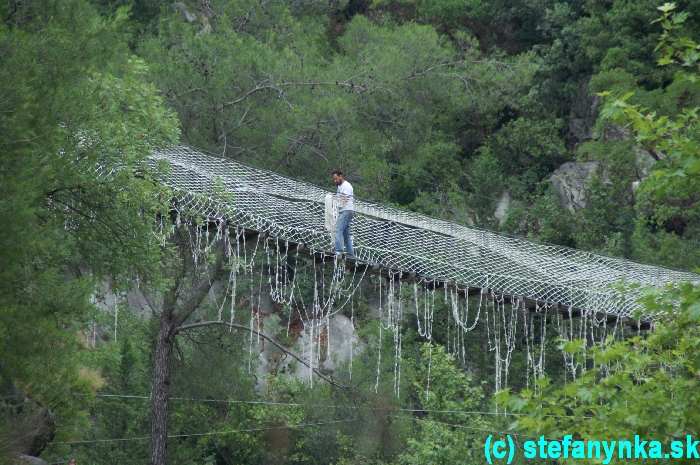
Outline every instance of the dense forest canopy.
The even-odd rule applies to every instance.
[[[249,275],[243,275],[218,307],[241,308],[239,327],[214,325],[182,330],[218,313],[208,298],[220,291],[213,283],[232,270],[187,239],[187,227],[168,215],[170,194],[143,165],[151,150],[176,143],[329,187],[331,169],[343,169],[358,196],[471,226],[641,262],[694,271],[700,263],[700,1],[659,4],[658,0],[268,0],[10,0],[0,3],[0,216],[0,462],[14,463],[21,454],[60,464],[73,457],[78,463],[171,464],[435,464],[482,463],[484,436],[501,431],[601,439],[639,434],[667,440],[700,431],[698,384],[700,369],[700,293],[691,284],[649,295],[643,305],[660,316],[653,331],[610,337],[593,348],[583,339],[526,335],[552,363],[547,373],[540,373],[529,352],[514,351],[508,388],[492,375],[489,333],[483,328],[458,337],[447,294],[433,293],[432,337],[427,342],[417,315],[394,318],[386,328],[375,285],[367,284],[340,314],[351,325],[345,336],[363,348],[326,374],[350,389],[277,371],[253,353],[265,334],[292,351],[303,337],[290,308],[253,302],[256,289],[262,289],[264,259],[251,258]],[[299,260],[301,296],[311,303],[318,286],[313,260]],[[264,335],[244,332],[260,315],[266,310]],[[539,324],[554,335],[558,327],[545,316]],[[157,386],[168,387],[158,405]]]

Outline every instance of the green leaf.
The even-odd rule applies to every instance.
[[[668,2],[656,8],[664,13],[668,13],[672,11],[676,8],[676,4],[672,2]]]
[[[688,316],[695,321],[700,321],[700,302],[698,302],[691,305],[688,309]]]

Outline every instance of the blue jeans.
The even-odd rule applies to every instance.
[[[354,256],[354,254],[350,232],[350,227],[354,212],[350,210],[340,211],[337,219],[335,239],[335,249],[336,253],[342,253],[344,249],[343,245],[345,245],[346,251],[349,256]]]

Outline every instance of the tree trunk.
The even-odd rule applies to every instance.
[[[151,448],[151,465],[167,465],[167,430],[168,416],[171,363],[174,339],[174,325],[171,312],[163,311],[160,318],[160,324],[154,356],[152,391],[152,415]]]
[[[151,400],[152,415],[151,434],[151,465],[167,465],[167,455],[168,425],[170,383],[173,350],[178,327],[184,323],[199,307],[208,294],[214,282],[219,279],[223,268],[224,253],[219,253],[215,265],[198,272],[192,262],[192,253],[187,238],[183,232],[183,228],[179,228],[173,239],[179,250],[181,263],[177,266],[172,287],[164,294],[162,309],[159,319],[159,327],[153,359],[153,372]],[[180,292],[184,289],[185,296],[180,300]],[[191,281],[185,279],[190,275]]]

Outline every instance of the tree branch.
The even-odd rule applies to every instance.
[[[255,86],[233,100],[223,103],[222,106],[226,107],[238,104],[244,101],[249,97],[256,93],[266,90],[272,90],[277,92],[280,97],[283,93],[282,88],[287,87],[291,87],[306,86],[311,87],[330,86],[347,87],[352,91],[358,93],[366,92],[369,88],[365,85],[356,83],[348,80],[342,81],[309,81],[287,82],[273,83],[268,80]]]
[[[225,326],[231,328],[247,331],[266,340],[271,343],[284,353],[290,356],[306,367],[310,369],[321,379],[334,386],[344,390],[348,389],[348,387],[338,383],[331,378],[325,375],[304,360],[296,354],[287,349],[281,344],[274,339],[260,332],[243,325],[221,321],[206,321],[191,324],[181,325],[174,330],[174,334],[184,331],[210,326]]]
[[[181,325],[193,313],[198,309],[204,299],[208,294],[216,280],[220,277],[223,270],[223,253],[218,257],[211,276],[206,276],[202,278],[187,300],[178,308],[174,314],[174,318],[176,325]]]

